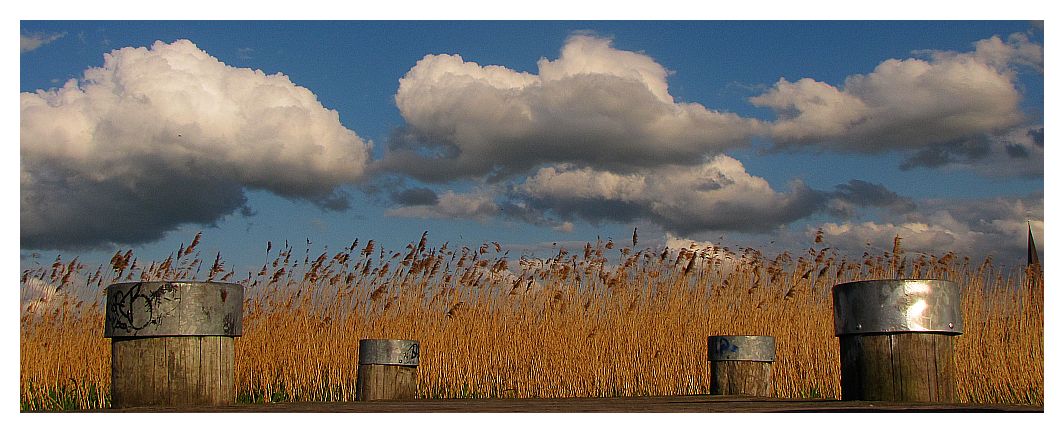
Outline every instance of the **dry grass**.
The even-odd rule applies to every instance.
[[[537,397],[708,394],[707,335],[768,334],[776,337],[775,390],[779,397],[839,397],[838,341],[833,334],[831,288],[836,283],[862,279],[900,277],[952,279],[963,286],[966,333],[956,339],[960,395],[964,402],[1043,404],[1043,279],[1040,269],[1006,271],[993,266],[989,258],[977,266],[965,257],[906,256],[897,242],[892,251],[848,261],[817,241],[807,252],[766,257],[757,251],[718,249],[672,251],[619,249],[613,242],[589,244],[581,251],[559,250],[549,258],[511,257],[495,243],[472,248],[427,248],[425,236],[398,252],[385,252],[372,244],[353,244],[336,253],[311,253],[309,243],[302,257],[293,256],[293,246],[266,249],[270,258],[258,273],[238,281],[246,287],[243,336],[236,340],[236,381],[242,401],[353,401],[359,338],[402,338],[422,341],[419,397]],[[109,267],[86,271],[77,261],[22,272],[22,289],[37,294],[40,287],[58,288],[56,294],[32,305],[24,303],[21,328],[21,400],[24,411],[106,407],[109,390],[109,342],[102,337],[101,289],[112,281],[202,278],[197,239],[164,261],[138,265],[131,251],[116,253]],[[219,254],[207,271],[206,280],[233,280]]]

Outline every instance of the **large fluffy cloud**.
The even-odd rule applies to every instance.
[[[792,82],[782,78],[768,91],[751,99],[752,104],[773,109],[779,118],[770,126],[772,140],[780,147],[812,146],[835,151],[872,153],[896,150],[936,153],[948,157],[952,154],[973,155],[973,148],[984,146],[987,138],[1020,125],[1026,119],[1019,105],[1022,95],[1015,82],[1018,64],[1031,67],[1040,73],[1042,69],[1042,47],[1029,41],[1024,34],[1015,34],[1004,40],[996,36],[976,43],[974,51],[961,53],[934,51],[921,52],[923,58],[893,59],[884,61],[868,74],[849,76],[841,87],[805,78]],[[934,160],[924,164],[917,154],[911,165],[936,165]]]
[[[154,240],[183,223],[210,223],[245,206],[244,188],[255,188],[333,208],[346,207],[345,197],[337,192],[338,185],[360,179],[368,160],[369,144],[341,125],[337,112],[324,107],[310,90],[296,85],[282,74],[267,75],[260,71],[229,67],[184,39],[170,44],[157,42],[150,48],[123,48],[105,55],[104,66],[86,70],[82,81],[69,80],[62,88],[20,94],[21,116],[21,236],[23,248],[94,247],[114,242],[133,243]]]
[[[825,199],[824,194],[810,189],[800,182],[793,183],[789,192],[776,192],[764,179],[748,174],[740,162],[728,156],[720,155],[705,163],[693,166],[668,165],[622,174],[585,167],[579,168],[569,165],[542,168],[519,188],[537,208],[548,209],[562,216],[576,215],[592,221],[601,220],[628,221],[638,218],[646,218],[675,233],[683,235],[708,230],[767,231],[807,216],[820,209]]]
[[[380,168],[406,173],[423,180],[440,181],[491,174],[501,179],[547,163],[571,163],[615,170],[630,170],[667,164],[691,164],[746,142],[760,123],[731,114],[710,110],[696,103],[676,103],[668,91],[667,70],[647,55],[612,48],[610,40],[587,35],[570,36],[556,60],[539,59],[538,75],[516,71],[500,66],[484,66],[463,60],[459,55],[427,55],[401,79],[395,102],[408,125],[396,135]]]

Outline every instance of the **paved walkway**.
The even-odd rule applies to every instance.
[[[943,404],[935,403],[908,403],[820,400],[792,400],[726,396],[702,396],[591,398],[523,399],[421,399],[406,401],[307,403],[244,404],[219,407],[148,408],[144,407],[107,410],[103,412],[305,412],[324,413],[349,412],[481,413],[564,412],[574,413],[607,412],[693,413],[716,412],[899,412],[1043,412],[1043,407],[1023,406]]]

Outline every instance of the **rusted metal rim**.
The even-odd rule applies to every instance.
[[[775,338],[771,336],[754,336],[745,335],[741,336],[708,336],[708,360],[713,361],[750,361],[773,362],[776,356]]]
[[[242,332],[242,319],[243,287],[235,283],[179,281],[162,281],[158,282],[130,282],[111,284],[106,290],[105,325],[104,336],[108,338],[123,337],[195,336],[240,336]]]
[[[420,351],[419,342],[415,340],[387,339],[361,339],[359,343],[359,365],[366,365],[374,364],[385,365],[417,366],[419,362],[419,355]]]
[[[928,332],[954,334],[962,334],[964,327],[961,308],[961,292],[959,286],[951,281],[930,279],[860,280],[833,286],[834,316],[836,336],[873,333]]]

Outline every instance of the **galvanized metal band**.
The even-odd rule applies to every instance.
[[[964,328],[961,305],[961,293],[958,285],[950,281],[921,279],[859,281],[835,285],[833,289],[835,331],[837,336],[858,334],[910,332],[930,332],[952,334],[962,334]]]
[[[385,365],[417,366],[419,362],[419,356],[420,348],[417,340],[380,339],[361,339],[359,343],[359,365],[366,365],[374,364]]]
[[[112,284],[106,290],[105,337],[198,336],[241,336],[242,330],[243,286],[234,283],[169,281],[165,282],[132,282]]]
[[[771,336],[709,336],[708,341],[708,360],[713,361],[750,361],[773,362],[776,355],[775,338]]]

